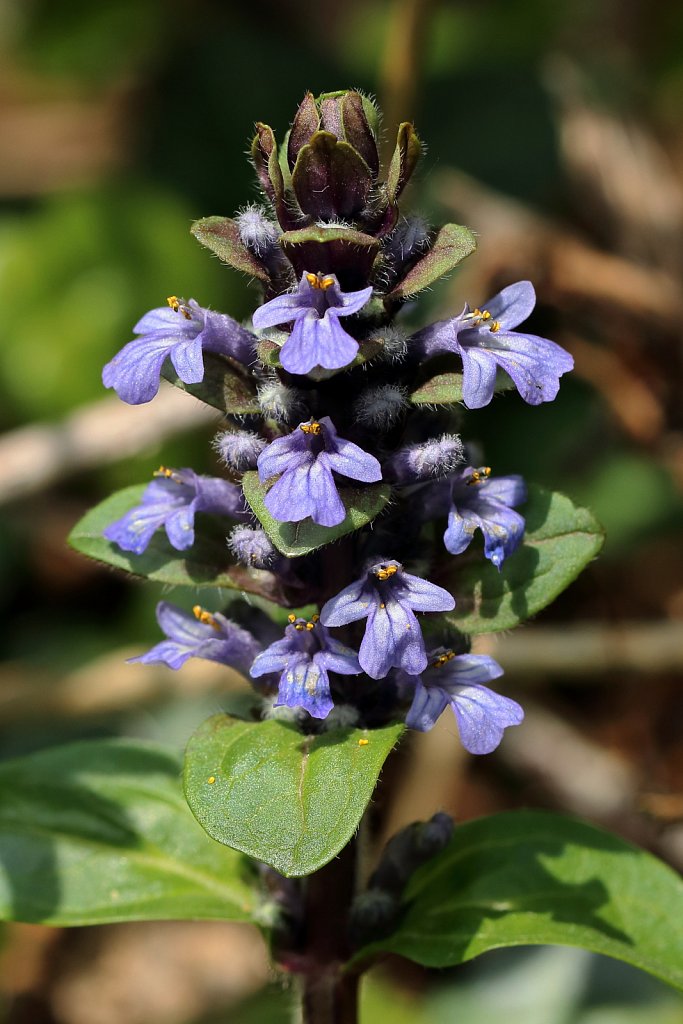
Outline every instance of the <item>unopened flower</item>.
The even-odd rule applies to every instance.
[[[401,564],[393,559],[371,565],[363,576],[327,602],[321,612],[321,621],[327,626],[340,626],[367,617],[367,624],[359,652],[360,665],[367,674],[376,679],[384,678],[392,667],[401,668],[408,673],[417,674],[427,667],[427,657],[421,629],[413,611],[447,611],[454,608],[455,602],[452,596],[443,588],[405,572]]]
[[[332,637],[316,616],[309,621],[291,615],[284,638],[272,644],[255,658],[250,671],[251,676],[255,678],[274,673],[280,674],[278,696],[275,706],[302,707],[313,717],[325,718],[334,707],[330,692],[329,671],[344,675],[357,675],[361,670],[356,654]]]
[[[263,529],[259,527],[254,527],[244,524],[240,524],[233,529],[227,539],[228,546],[239,562],[247,566],[260,569],[268,568],[278,557],[278,553]]]
[[[406,389],[398,385],[392,384],[382,384],[362,390],[355,403],[354,410],[356,419],[364,426],[383,430],[388,428],[392,425],[402,416],[409,405]]]
[[[275,378],[270,380],[266,380],[257,390],[257,398],[259,406],[264,416],[283,423],[291,423],[306,413],[305,395],[296,388],[285,385]]]
[[[123,401],[135,405],[150,402],[158,392],[163,364],[169,356],[180,380],[187,384],[200,383],[204,377],[203,350],[231,356],[246,364],[253,362],[255,338],[229,316],[211,311],[202,307],[192,298],[186,303],[171,295],[168,300],[169,306],[155,309],[145,314],[132,330],[140,336],[129,343],[103,368],[102,379],[105,387],[112,387]]]
[[[192,547],[195,538],[194,518],[197,511],[227,516],[236,519],[245,517],[244,498],[240,487],[225,480],[196,474],[192,469],[171,470],[161,467],[143,493],[140,504],[129,511],[120,519],[109,525],[103,532],[105,538],[115,543],[123,550],[139,554],[144,552],[157,529],[164,526],[170,544],[179,551]]]
[[[436,323],[419,332],[413,339],[413,350],[427,357],[442,351],[452,351],[461,356],[463,365],[463,401],[468,408],[479,408],[489,404],[494,394],[497,369],[501,368],[511,377],[519,393],[527,403],[534,405],[553,400],[559,391],[559,377],[573,368],[573,357],[557,344],[544,338],[513,330],[530,315],[535,305],[535,290],[530,282],[522,281],[506,287],[481,308],[471,309],[468,305],[458,317]]]
[[[401,674],[400,681],[404,688],[415,687],[413,702],[406,718],[406,725],[421,732],[432,728],[446,707],[450,704],[455,715],[462,744],[471,754],[489,754],[498,746],[507,727],[520,724],[524,717],[523,709],[515,701],[494,692],[483,684],[502,675],[504,671],[495,660],[487,656],[469,654],[457,655],[445,648],[439,648],[429,653],[429,666],[418,674]]]
[[[238,473],[255,468],[258,457],[266,446],[267,441],[253,432],[241,430],[229,431],[225,430],[217,434],[213,441],[213,447],[228,468]]]
[[[406,484],[448,475],[464,460],[464,445],[459,435],[445,434],[439,437],[406,446],[397,450],[384,464],[384,471],[387,478],[401,484]]]
[[[476,530],[480,529],[484,537],[484,555],[499,569],[504,559],[512,554],[522,541],[525,528],[525,519],[512,508],[527,499],[527,490],[521,475],[491,477],[489,467],[468,467],[460,472],[450,483],[450,504],[447,529],[444,534],[444,544],[450,553],[456,555],[461,553],[469,546]]]
[[[254,658],[261,652],[261,646],[252,635],[218,612],[210,613],[196,605],[191,614],[172,604],[163,601],[158,603],[156,610],[157,621],[166,638],[144,654],[129,661],[147,664],[162,663],[175,670],[179,669],[191,656],[227,665],[246,674]]]
[[[357,313],[371,297],[372,287],[352,292],[342,292],[335,275],[303,273],[297,291],[278,296],[257,309],[252,316],[253,326],[260,330],[294,321],[294,326],[280,353],[280,360],[284,369],[295,374],[305,374],[317,366],[329,369],[338,369],[352,363],[358,351],[358,343],[340,325],[339,318]]]
[[[318,421],[302,422],[293,432],[270,443],[258,460],[259,477],[263,483],[275,475],[282,474],[266,495],[264,501],[269,512],[280,521],[297,522],[309,516],[319,525],[336,526],[344,520],[346,511],[337,490],[332,472],[366,483],[380,481],[382,474],[378,460],[351,442],[339,437],[329,417],[323,417]]]
[[[256,205],[250,205],[236,215],[236,221],[240,238],[244,245],[258,256],[262,256],[277,245],[279,233],[277,226],[270,220],[264,214]]]

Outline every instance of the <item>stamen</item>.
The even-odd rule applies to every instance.
[[[491,467],[485,466],[472,471],[472,472],[465,481],[467,486],[477,485],[482,483],[491,476]]]
[[[300,430],[306,434],[311,434],[316,436],[320,435],[322,431],[322,427],[320,423],[316,421],[309,423],[304,423],[300,425]]]
[[[435,668],[441,668],[456,656],[453,650],[449,649],[440,655],[432,662],[430,667]]]
[[[492,314],[486,309],[476,308],[469,313],[465,315],[464,319],[470,321],[473,326],[487,325],[492,333],[497,333],[501,327],[501,323],[496,320],[492,320]]]
[[[297,622],[294,624],[294,628],[298,631],[303,631],[306,625],[302,622]]]
[[[172,480],[181,485],[182,480],[176,471],[161,465],[158,470],[154,471],[153,476],[156,477],[161,477]]]
[[[292,613],[290,613],[287,618],[288,618],[288,622],[291,624],[295,623],[297,616]]]
[[[173,295],[167,298],[167,302],[171,309],[176,313],[180,312],[185,319],[190,320],[192,319],[192,312],[186,305],[182,304],[177,296]]]
[[[306,630],[310,631],[314,629],[315,627],[315,623],[311,621],[308,621],[305,626]]]
[[[375,575],[378,580],[383,581],[391,577],[397,573],[398,569],[397,565],[387,565],[375,570]]]
[[[501,325],[499,321],[493,321],[493,322],[490,327],[490,331],[493,333],[497,333],[500,329]]]
[[[313,614],[311,618],[311,622],[315,624],[319,621],[320,617],[318,614]]]
[[[317,290],[326,290],[334,284],[334,278],[330,276],[326,276],[319,272],[315,274],[311,273],[306,273],[306,279],[310,286]]]
[[[220,626],[215,617],[199,605],[195,605],[192,610],[197,620],[204,624],[209,625],[217,631],[220,631]]]

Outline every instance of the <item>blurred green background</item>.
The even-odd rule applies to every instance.
[[[199,668],[185,683],[151,670],[148,683],[123,660],[157,638],[153,611],[162,589],[123,580],[68,552],[64,536],[86,508],[117,487],[146,479],[159,462],[210,469],[211,423],[147,427],[149,409],[112,411],[100,382],[101,367],[128,339],[137,318],[175,292],[241,318],[256,302],[250,285],[201,249],[187,230],[195,217],[230,213],[258,197],[245,154],[255,119],[271,123],[281,141],[303,93],[355,86],[375,95],[385,112],[383,136],[389,146],[399,120],[413,119],[428,149],[408,202],[435,223],[449,219],[470,224],[480,235],[480,252],[410,312],[416,325],[483,300],[507,282],[530,276],[540,298],[530,329],[558,340],[575,354],[577,368],[554,403],[533,409],[509,395],[466,424],[496,472],[518,472],[591,505],[609,532],[604,555],[525,635],[529,642],[510,669],[510,693],[533,682],[535,706],[564,725],[579,752],[582,742],[629,775],[628,813],[595,812],[602,821],[683,866],[682,631],[683,422],[680,398],[683,381],[683,7],[672,0],[584,0],[555,4],[542,0],[351,0],[339,5],[287,0],[100,0],[0,0],[0,593],[5,659],[0,669],[0,756],[7,757],[74,738],[121,733],[149,737],[179,746],[204,715],[220,708],[224,682]],[[8,929],[0,964],[3,1021],[72,1024],[189,1024],[201,1021],[269,1022],[288,1019],[290,993],[269,981],[260,946],[250,939],[251,969],[220,986],[211,970],[186,970],[174,1004],[153,998],[150,979],[125,973],[116,959],[117,929],[97,929],[98,939],[19,925]],[[393,964],[366,986],[363,1021],[478,1024],[505,1017],[509,1024],[664,1024],[683,1020],[683,1001],[634,972],[572,950],[494,954],[458,972],[432,973]],[[441,763],[452,773],[439,802],[461,818],[527,802],[591,815],[589,795],[566,792],[534,755],[531,731],[528,755],[503,755],[473,764],[414,753],[414,766]],[[153,925],[145,934],[156,950],[162,987],[206,945],[228,959],[247,955],[242,931]],[[547,664],[534,639],[544,629],[570,630],[578,653],[586,627],[605,636],[605,663],[575,671]],[[65,460],[64,423],[87,406],[103,458]],[[429,812],[428,777],[394,810],[394,825]]]

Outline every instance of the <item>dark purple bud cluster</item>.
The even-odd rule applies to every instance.
[[[499,569],[524,538],[523,480],[466,465],[462,408],[478,409],[490,403],[501,374],[530,405],[553,399],[572,358],[554,342],[516,330],[534,309],[535,295],[528,281],[510,285],[487,303],[410,334],[395,322],[402,303],[446,273],[475,246],[472,234],[457,224],[433,230],[421,216],[401,213],[398,204],[423,152],[412,124],[400,124],[394,154],[383,174],[378,153],[378,112],[371,101],[354,90],[304,97],[281,150],[269,125],[258,123],[250,154],[263,194],[262,205],[248,205],[233,218],[208,217],[192,226],[195,236],[226,263],[259,283],[262,298],[248,325],[175,296],[140,319],[130,342],[104,367],[103,381],[131,405],[152,400],[163,375],[219,409],[225,418],[213,443],[219,467],[215,476],[199,476],[190,469],[161,469],[136,505],[104,532],[107,540],[140,557],[162,528],[172,549],[191,553],[205,531],[226,536],[215,573],[230,571],[238,586],[265,599],[281,633],[258,640],[255,611],[245,627],[197,607],[192,615],[163,602],[157,616],[167,638],[140,659],[179,667],[191,655],[231,665],[248,675],[258,693],[275,708],[293,709],[309,731],[354,724],[370,727],[400,718],[417,730],[429,729],[448,705],[454,712],[463,744],[472,753],[487,753],[499,743],[506,727],[521,722],[521,707],[483,685],[503,672],[492,658],[469,653],[468,638],[456,635],[452,647],[436,646],[423,637],[424,612],[454,632],[448,617],[458,597],[452,565],[481,532],[484,557]],[[415,864],[440,827],[436,820],[401,839],[400,861]],[[381,917],[397,894],[382,870],[368,893],[365,913]],[[453,389],[432,402],[430,384],[440,373]],[[429,580],[436,571],[446,588]]]

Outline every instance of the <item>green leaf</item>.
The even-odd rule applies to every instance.
[[[410,398],[411,403],[418,405],[430,405],[453,404],[463,401],[463,373],[449,372],[437,374],[422,384],[411,393]],[[502,371],[498,371],[495,388],[497,392],[509,390],[514,390],[515,386],[510,377]]]
[[[439,230],[430,249],[408,272],[387,296],[387,300],[404,299],[426,288],[452,270],[476,249],[476,239],[471,230],[462,225],[446,224]]]
[[[683,989],[683,881],[658,859],[613,835],[582,822],[554,814],[538,812],[510,812],[456,825],[455,836],[447,849],[413,876],[405,892],[406,910],[394,934],[365,948],[356,956],[356,962],[376,953],[397,953],[431,968],[458,965],[490,950],[506,946],[548,944],[576,946],[625,961]]]
[[[245,497],[257,518],[278,550],[287,557],[296,557],[306,554],[366,525],[378,515],[386,505],[390,496],[390,487],[387,483],[370,484],[357,487],[339,487],[339,493],[347,511],[346,517],[338,526],[328,527],[317,525],[310,518],[294,523],[281,522],[273,518],[265,507],[264,500],[269,485],[260,483],[257,471],[249,471],[244,476],[242,482]]]
[[[152,919],[218,919],[249,920],[253,915],[255,896],[246,859],[215,844],[194,821],[181,792],[179,758],[159,746],[128,741],[104,740],[68,745],[1,765],[0,777],[0,918],[58,925],[76,925]]]
[[[288,877],[307,875],[329,862],[350,840],[371,797],[383,763],[402,734],[403,725],[396,724],[373,730],[349,729],[331,731],[318,736],[305,736],[292,725],[274,720],[252,724],[220,714],[204,722],[191,739],[186,752],[184,778],[187,801],[202,826],[215,839],[268,864]],[[208,777],[215,777],[215,784],[207,785]]]
[[[443,568],[435,574],[435,579],[456,597],[455,611],[444,614],[447,621],[467,634],[486,633],[509,629],[546,607],[572,582],[601,549],[604,539],[602,528],[589,510],[575,506],[567,496],[531,485],[527,502],[518,509],[526,520],[527,528],[523,544],[513,555],[506,559],[500,572],[489,562],[484,560],[481,546],[476,540],[465,553],[442,563]]]
[[[243,245],[236,222],[232,218],[212,216],[195,221],[190,230],[199,242],[220,258],[223,262],[240,271],[265,282],[269,281],[269,274],[260,260]]]
[[[187,384],[180,380],[170,363],[166,362],[161,375],[174,386],[224,413],[239,415],[260,414],[260,408],[257,400],[255,383],[243,368],[239,369],[231,359],[205,352],[203,356],[205,371],[203,381],[197,384]]]
[[[279,604],[286,604],[277,578],[269,572],[230,565],[228,547],[225,542],[226,521],[217,517],[212,524],[208,516],[203,518],[202,531],[197,531],[195,543],[188,552],[180,552],[171,546],[163,530],[156,531],[143,555],[138,555],[123,551],[115,544],[105,539],[101,533],[104,529],[138,504],[147,485],[135,485],[116,492],[92,509],[78,522],[69,535],[68,542],[74,549],[91,558],[134,575],[170,584],[197,587],[220,587],[239,590],[260,595]]]

